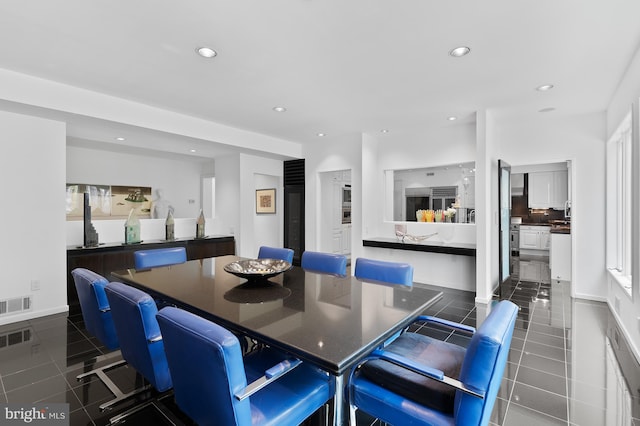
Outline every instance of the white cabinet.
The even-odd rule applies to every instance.
[[[341,254],[343,249],[342,232],[342,230],[338,228],[339,229],[334,228],[332,234],[332,253],[337,254]]]
[[[551,235],[550,262],[551,276],[553,280],[571,281],[571,259],[572,255],[571,248],[571,235],[555,233]]]
[[[541,251],[539,254],[547,254],[542,252],[543,251],[548,251],[550,244],[550,228],[547,226],[532,226],[520,225],[520,233],[519,237],[520,243],[519,247],[521,251],[526,250],[532,250]]]
[[[520,249],[539,249],[540,245],[540,235],[537,227],[521,226],[520,229],[519,241],[520,243]]]
[[[549,250],[550,248],[551,240],[551,236],[550,231],[551,230],[547,229],[544,231],[540,231],[540,248],[543,250]]]
[[[568,199],[568,174],[566,170],[561,171],[537,172],[528,173],[528,202],[529,208],[542,209],[546,209],[550,208],[557,209],[563,209],[565,201]]]
[[[342,243],[341,253],[348,256],[351,252],[351,238],[352,224],[342,224],[342,234],[341,245]]]

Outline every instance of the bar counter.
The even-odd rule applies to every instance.
[[[476,245],[468,243],[450,243],[439,241],[432,241],[426,240],[422,242],[401,242],[398,238],[376,237],[363,240],[363,246],[368,247],[387,248],[392,249],[413,251],[437,253],[458,255],[467,256],[476,256]]]

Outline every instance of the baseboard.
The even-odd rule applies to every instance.
[[[593,301],[602,302],[607,303],[607,297],[605,296],[599,296],[586,294],[582,294],[576,293],[574,297],[574,298],[579,299]]]
[[[69,307],[70,306],[66,305],[56,307],[43,310],[32,311],[24,312],[13,315],[6,316],[0,319],[0,326],[5,325],[16,323],[18,322],[31,320],[37,318],[63,313],[69,311]]]
[[[493,297],[486,299],[487,298],[482,298],[476,297],[475,300],[476,305],[478,303],[482,304],[487,305],[491,303],[493,299]]]

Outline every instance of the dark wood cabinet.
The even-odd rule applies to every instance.
[[[197,259],[201,259],[220,256],[224,255],[235,254],[235,243],[232,237],[227,241],[221,241],[215,244],[211,244],[208,239],[200,240],[191,240],[187,246],[187,256],[188,260]]]
[[[70,309],[77,307],[79,303],[71,271],[79,267],[89,269],[104,276],[107,280],[111,280],[111,271],[134,268],[134,251],[170,247],[185,247],[188,260],[200,259],[225,255],[235,255],[235,241],[233,236],[223,237],[211,237],[200,239],[182,239],[171,241],[153,241],[130,245],[118,244],[106,244],[90,248],[75,247],[67,249],[67,298]]]

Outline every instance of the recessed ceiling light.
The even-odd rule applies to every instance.
[[[387,129],[381,129],[381,133],[387,133],[390,131]]]
[[[217,52],[214,50],[210,48],[206,47],[199,47],[195,50],[199,55],[205,58],[212,58],[216,56]]]
[[[195,153],[197,151],[194,149],[190,149],[191,154],[192,153]]]
[[[465,46],[461,46],[453,49],[449,52],[450,56],[455,57],[461,57],[466,55],[470,52],[470,48]]]
[[[540,109],[538,112],[544,113],[549,112],[551,112],[555,110],[557,108],[552,107],[548,107],[546,108]]]
[[[546,84],[544,85],[539,86],[535,89],[538,91],[547,91],[553,88],[555,86],[551,84]]]
[[[325,135],[325,133],[318,133],[317,136],[320,137],[324,137]]]
[[[447,118],[449,121],[453,121],[457,120],[457,117],[456,116],[450,116]]]
[[[123,141],[126,139],[123,137],[116,137],[115,139],[119,141]]]
[[[274,111],[279,112],[285,112],[286,110],[286,108],[285,107],[277,106],[273,108]]]

